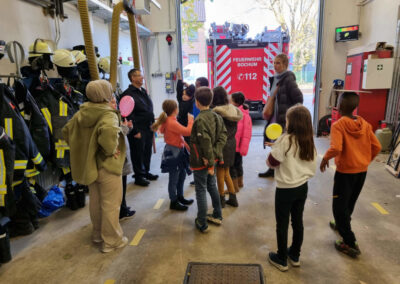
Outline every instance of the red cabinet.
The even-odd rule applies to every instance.
[[[354,90],[360,95],[360,102],[358,110],[357,108],[357,113],[371,124],[375,131],[378,127],[380,120],[384,120],[388,91],[388,89],[374,89],[364,90],[370,92],[370,93],[357,92],[357,90],[363,91],[362,86],[363,78],[364,60],[366,60],[370,54],[376,54],[380,58],[391,58],[391,51],[376,51],[372,52],[366,52],[354,55],[348,56],[346,61],[345,80],[344,90]]]

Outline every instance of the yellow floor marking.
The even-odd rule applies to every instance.
[[[336,165],[330,165],[330,168],[335,171],[336,171]]]
[[[160,209],[160,208],[162,205],[164,201],[164,199],[159,199],[156,203],[154,207],[152,208],[156,210]]]
[[[105,281],[104,284],[115,284],[115,280],[111,279],[109,279]]]
[[[322,156],[324,155],[320,154],[317,156],[322,159],[324,157]]]
[[[134,238],[130,244],[130,246],[137,246],[141,240],[146,231],[147,230],[141,229],[137,232],[137,233]]]
[[[384,215],[388,215],[389,213],[389,212],[385,210],[382,206],[375,202],[371,203],[380,213]]]

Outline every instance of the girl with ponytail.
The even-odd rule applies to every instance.
[[[188,117],[188,124],[186,127],[182,125],[177,121],[178,109],[177,103],[173,100],[165,100],[162,105],[163,111],[156,122],[152,126],[153,131],[161,130],[159,131],[164,134],[165,148],[162,156],[161,169],[163,173],[169,173],[169,180],[168,187],[169,195],[171,202],[169,208],[173,210],[184,211],[188,209],[187,205],[193,204],[193,200],[188,200],[183,197],[183,188],[187,171],[190,175],[189,164],[189,159],[188,146],[183,137],[186,136],[190,136],[193,124],[193,117],[189,112]]]

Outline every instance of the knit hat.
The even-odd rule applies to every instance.
[[[97,103],[110,102],[112,98],[113,92],[112,86],[109,81],[103,80],[96,80],[88,83],[86,87],[86,95],[90,102]]]

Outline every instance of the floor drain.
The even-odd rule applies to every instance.
[[[184,284],[198,284],[202,283],[207,284],[261,284],[265,283],[262,266],[258,264],[234,264],[212,263],[204,263],[190,262],[187,267]]]

